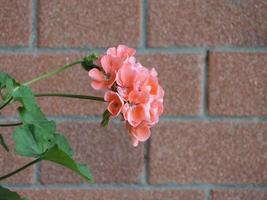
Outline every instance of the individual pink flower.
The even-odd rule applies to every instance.
[[[135,83],[137,71],[135,67],[132,63],[128,62],[125,62],[118,72],[116,78],[116,83],[118,84],[118,88],[117,89],[122,98],[127,101],[129,93],[132,91]]]
[[[122,97],[123,99],[127,101],[128,100],[128,96],[132,90],[138,90],[142,89],[139,87],[144,84],[145,80],[147,79],[149,74],[148,73],[149,71],[139,63],[137,63],[125,62],[118,72],[117,74],[116,81],[117,85],[118,83],[118,89],[117,87],[118,92]]]
[[[149,75],[146,78],[144,83],[143,84],[142,86],[141,84],[141,90],[144,90],[148,92],[152,95],[156,95],[158,93],[158,89],[159,85],[158,82],[157,73],[155,69],[153,68],[149,71]]]
[[[140,104],[132,105],[128,103],[127,103],[123,106],[122,113],[123,111],[123,115],[126,121],[133,126],[136,127],[142,122],[147,120],[148,116],[147,114],[149,110],[147,108],[145,104]]]
[[[133,57],[136,52],[136,50],[132,48],[130,48],[124,45],[118,45],[118,47],[117,48],[113,47],[108,49],[107,51],[107,55],[113,56],[114,57],[118,57],[122,59],[124,61],[128,58]]]
[[[118,116],[118,115],[121,111],[122,107],[124,103],[122,99],[118,94],[118,93],[111,91],[107,91],[104,96],[104,100],[108,102],[109,102],[108,108],[107,108],[109,112],[110,112],[112,116]]]
[[[114,83],[116,78],[116,74],[122,65],[122,60],[119,58],[113,57],[106,55],[105,55],[100,59],[101,66],[103,70],[99,70],[98,68],[94,68],[89,71],[89,77],[93,78],[92,79],[91,86],[95,89],[97,90],[111,88],[111,87]]]

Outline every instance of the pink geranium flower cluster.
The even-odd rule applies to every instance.
[[[140,63],[136,61],[135,55],[136,51],[135,50],[124,45],[119,45],[117,48],[113,47],[108,49],[105,55],[100,58],[100,68],[94,68],[89,71],[89,75],[92,79],[91,86],[97,90],[106,90],[104,98],[109,104],[107,108],[112,116],[117,116],[121,113],[126,123],[126,127],[133,145],[137,146],[139,142],[144,142],[151,136],[150,128],[159,122],[159,118],[163,111],[163,100],[164,92],[162,88],[159,84],[156,70],[153,68],[150,70],[145,67]]]

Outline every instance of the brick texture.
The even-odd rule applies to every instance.
[[[76,159],[89,165],[94,175],[94,182],[99,183],[124,182],[127,183],[137,183],[142,172],[143,168],[143,148],[141,145],[137,148],[132,147],[125,130],[121,124],[110,124],[108,129],[101,128],[99,124],[85,123],[64,123],[60,125],[59,130],[67,135],[70,142],[76,153]],[[49,164],[44,162],[41,167],[41,183],[79,183],[84,181],[74,173],[71,173],[70,171],[59,166]]]
[[[138,46],[140,34],[139,28],[140,18],[140,0],[116,0],[112,1],[100,0],[78,0],[71,1],[65,0],[52,0],[48,1],[44,0],[40,0],[39,5],[39,22],[38,26],[39,38],[38,45],[42,47],[107,47],[114,44],[123,43],[133,46]]]
[[[6,128],[0,127],[0,132],[4,138],[7,145],[9,149],[9,152],[6,152],[0,145],[0,176],[6,175],[7,174],[26,164],[31,161],[31,159],[23,157],[20,156],[15,154],[14,149],[14,142],[12,139],[12,134],[14,130],[14,128]],[[33,181],[33,175],[34,167],[31,167],[9,178],[2,181],[0,181],[0,185],[2,183],[32,183]]]
[[[88,52],[104,52],[106,48],[123,44],[136,48],[138,61],[148,68],[155,67],[158,72],[160,83],[165,91],[164,102],[164,112],[159,124],[152,128],[151,139],[135,148],[131,145],[125,125],[117,118],[106,129],[99,126],[100,117],[108,104],[100,102],[56,97],[38,97],[37,100],[45,114],[57,121],[59,131],[67,136],[75,152],[75,159],[90,166],[94,179],[94,183],[88,183],[72,171],[47,161],[42,162],[0,183],[24,194],[33,200],[55,199],[136,200],[255,200],[263,200],[267,199],[267,61],[267,0],[111,0],[0,0],[0,70],[9,73],[22,83],[78,59],[82,59]],[[96,92],[91,88],[88,73],[79,66],[75,66],[51,78],[30,85],[35,93],[70,93],[103,97],[103,92]],[[11,151],[7,154],[0,144],[0,176],[6,174],[32,160],[15,155],[12,137],[13,128],[5,128],[0,125],[0,133],[4,135]],[[17,117],[18,102],[0,111],[0,124]]]
[[[189,0],[185,1],[181,0],[174,1],[170,0],[149,0],[148,19],[148,42],[149,46],[154,47],[179,46],[203,46],[207,45],[214,46],[218,45],[255,46],[267,46],[267,24],[265,23],[267,19],[267,5],[265,1],[259,0],[247,0],[243,1],[235,0],[216,1],[212,0],[198,0],[200,1]]]
[[[202,55],[196,54],[185,54],[181,55],[173,54],[148,54],[141,57],[140,56],[142,64],[151,68],[154,67],[160,72],[159,76],[160,83],[165,90],[164,103],[165,108],[164,115],[198,115],[200,110],[201,102],[201,81],[203,62],[204,59]]]
[[[204,200],[204,196],[203,192],[198,191],[194,191],[186,190],[188,191],[166,190],[158,190],[154,191],[142,190],[133,190],[112,189],[108,190],[54,190],[50,191],[44,190],[40,190],[20,191],[20,193],[32,198],[30,199],[33,200],[59,199],[71,200],[75,199],[84,200],[92,199],[97,200],[109,199],[110,200],[126,200],[124,199],[131,200],[147,200],[166,199],[179,200],[183,199],[190,200]]]
[[[214,115],[247,116],[258,116],[267,115],[267,76],[267,69],[266,65],[267,61],[267,53],[227,53],[213,52],[210,54],[209,65],[209,73],[208,78],[209,86],[208,90],[209,114]]]
[[[149,165],[150,173],[149,181],[152,183],[170,183],[174,182],[181,183],[258,183],[267,184],[267,179],[266,163],[267,155],[267,139],[266,135],[267,127],[267,123],[229,123],[223,122],[215,123],[209,122],[184,123],[166,122],[154,129],[154,134],[151,140],[150,153],[150,161]]]
[[[250,200],[255,199],[259,200],[263,200],[267,199],[267,192],[265,191],[246,190],[236,190],[238,191],[232,190],[215,190],[217,191],[213,191],[212,194],[213,200]]]
[[[0,31],[1,29],[0,36],[0,46],[28,46],[29,44],[31,33],[31,1],[29,0],[17,1],[19,0],[0,0]]]

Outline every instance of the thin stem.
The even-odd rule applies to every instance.
[[[42,93],[40,94],[35,94],[35,97],[42,97],[46,96],[55,97],[65,97],[72,98],[85,99],[98,101],[105,102],[104,98],[100,97],[91,96],[81,95],[71,94],[55,93]]]
[[[68,64],[67,64],[55,70],[50,72],[37,77],[31,80],[24,83],[23,85],[29,85],[33,83],[47,78],[57,74],[72,66],[74,66],[74,65],[82,63],[82,60],[79,60],[72,63]]]
[[[0,177],[0,181],[14,175],[19,172],[36,163],[42,160],[42,158],[38,158],[25,165],[17,169],[16,170],[5,175]]]
[[[24,124],[21,122],[18,122],[14,123],[10,123],[4,124],[0,124],[0,127],[5,127],[14,126],[18,126]]]
[[[0,104],[0,111],[2,109],[12,101],[13,97],[10,97],[8,98]]]

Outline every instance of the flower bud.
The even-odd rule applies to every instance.
[[[89,71],[94,68],[99,68],[98,66],[94,64],[94,61],[98,59],[98,55],[94,53],[90,54],[84,57],[82,62],[81,64],[83,68],[87,71]]]

